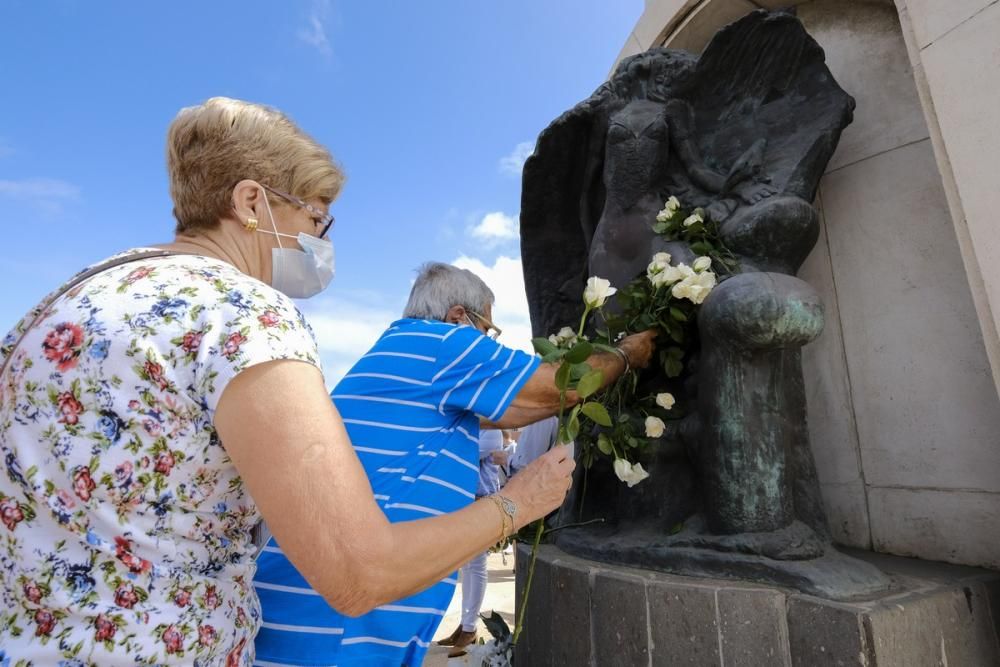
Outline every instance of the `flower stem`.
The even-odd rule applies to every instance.
[[[537,519],[537,528],[532,548],[527,577],[521,598],[521,608],[511,642],[512,646],[516,645],[524,625],[528,599],[530,592],[537,558],[537,554],[540,542],[544,529],[544,518]]]
[[[577,333],[578,338],[582,337],[586,321],[587,316],[591,311],[591,306],[587,305],[581,318],[579,329]]]

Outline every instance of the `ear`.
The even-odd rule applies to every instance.
[[[261,187],[255,180],[245,179],[235,185],[232,193],[233,209],[236,219],[242,223],[251,217],[261,219],[263,212],[263,196]]]
[[[446,312],[445,322],[454,324],[467,323],[468,315],[464,306],[458,305],[454,305]]]

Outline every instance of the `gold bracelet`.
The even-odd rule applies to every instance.
[[[495,505],[501,516],[501,530],[498,542],[502,541],[513,533],[513,520],[504,509],[501,500],[497,494],[492,494],[487,496]],[[508,530],[508,517],[511,521],[510,529]]]

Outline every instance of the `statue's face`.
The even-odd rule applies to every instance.
[[[650,75],[647,86],[647,97],[655,101],[665,102],[669,98],[671,78],[672,73],[669,67],[665,64],[657,64],[653,69]]]
[[[676,83],[686,70],[686,63],[670,58],[660,58],[653,62],[647,82],[647,88],[646,95],[648,99],[659,102],[666,102],[671,96],[672,91]]]

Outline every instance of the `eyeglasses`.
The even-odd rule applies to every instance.
[[[261,186],[266,190],[285,199],[315,216],[313,221],[317,225],[323,225],[319,238],[325,238],[328,232],[333,226],[335,219],[332,214],[325,213],[314,206],[297,197],[273,188],[261,182]]]
[[[474,311],[470,310],[467,312],[477,318],[487,329],[487,334],[491,339],[496,340],[501,335],[502,330],[498,327],[490,320],[484,316]]]

